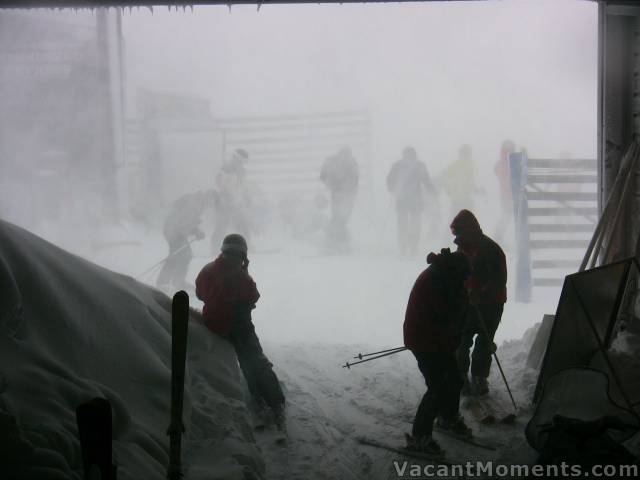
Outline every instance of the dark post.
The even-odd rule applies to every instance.
[[[526,193],[526,187],[528,170],[526,153],[521,152],[509,154],[509,161],[511,180],[511,188],[513,200],[514,212],[514,222],[517,253],[516,272],[516,287],[515,298],[517,302],[526,303],[531,302],[532,290],[531,265],[529,238],[528,211],[528,205]]]
[[[110,402],[103,398],[95,398],[90,401],[82,404],[76,408],[76,414],[84,471],[84,480],[96,479],[95,472],[99,471],[101,480],[116,480],[116,467],[112,463],[112,414]]]

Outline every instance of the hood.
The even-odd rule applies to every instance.
[[[473,213],[469,210],[463,209],[456,216],[453,220],[450,226],[452,233],[458,238],[463,237],[470,240],[477,238],[483,234],[479,222]]]

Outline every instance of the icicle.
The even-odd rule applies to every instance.
[[[194,7],[192,3],[190,6],[191,13],[193,14],[194,12]]]
[[[257,12],[259,12],[263,2],[259,0],[257,2]]]

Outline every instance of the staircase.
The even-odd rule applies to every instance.
[[[532,287],[558,287],[562,285],[566,274],[577,271],[595,228],[598,217],[597,170],[597,161],[590,159],[529,159],[523,152],[510,155],[511,182],[514,199],[514,212],[518,258],[517,266],[516,301],[530,302]]]

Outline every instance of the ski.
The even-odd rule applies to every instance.
[[[492,451],[497,451],[500,445],[482,437],[473,436],[469,437],[464,437],[453,433],[447,430],[441,429],[434,425],[434,432],[445,436],[452,439],[456,440],[481,448]]]
[[[516,414],[512,412],[508,412],[503,409],[502,406],[491,397],[483,396],[485,397],[468,397],[462,402],[462,407],[470,411],[475,420],[482,424],[488,425],[497,423],[506,424],[511,424],[515,422],[516,418]]]
[[[496,423],[495,413],[485,404],[479,401],[478,397],[466,397],[462,403],[462,407],[470,412],[473,417],[478,423],[486,425],[492,424]]]
[[[513,424],[517,418],[517,414],[512,410],[504,406],[502,402],[498,401],[495,397],[489,396],[482,396],[484,397],[479,397],[479,401],[494,412],[494,416],[497,423],[504,424]]]
[[[363,436],[359,436],[355,438],[360,444],[382,449],[402,455],[443,465],[456,465],[465,464],[468,460],[459,460],[435,455],[431,455],[426,453],[410,450],[405,447],[395,446]]]
[[[471,437],[464,437],[440,428],[434,423],[433,430],[435,434],[444,436],[456,440],[481,448],[492,451],[498,450],[502,445],[487,438],[475,435],[475,434]],[[407,423],[412,424],[413,420],[405,420]]]
[[[183,414],[184,385],[189,311],[189,298],[187,292],[179,291],[174,295],[172,305],[172,362],[171,385],[171,419],[167,433],[170,438],[170,458],[167,473],[168,480],[178,480],[182,478],[181,446],[182,436],[184,431]]]

